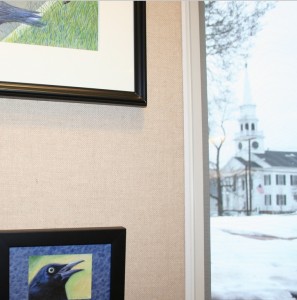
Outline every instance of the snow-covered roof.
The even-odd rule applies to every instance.
[[[263,160],[267,163],[272,166],[283,167],[291,167],[296,168],[297,166],[297,152],[292,152],[274,151],[265,151],[265,153],[261,154],[254,154]]]
[[[249,165],[249,161],[248,161],[241,157],[235,157],[235,159],[236,159],[246,167]],[[262,168],[262,166],[261,166],[255,162],[251,160],[251,167],[254,168]]]

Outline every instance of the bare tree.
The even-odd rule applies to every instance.
[[[210,191],[210,197],[216,200],[217,204],[217,212],[219,216],[223,216],[223,182],[221,174],[221,165],[220,167],[221,159],[221,150],[223,145],[225,141],[226,134],[225,133],[224,124],[222,123],[221,125],[222,135],[215,139],[211,140],[210,141],[211,145],[216,148],[216,159],[214,163],[213,164],[214,175],[212,179],[213,181],[213,191]]]
[[[219,58],[222,67],[226,68],[231,66],[235,63],[229,58],[246,58],[248,54],[248,51],[252,42],[251,38],[255,36],[261,28],[261,24],[260,20],[265,14],[269,10],[275,5],[275,1],[206,1],[205,4],[206,40],[206,50],[208,58],[211,56]]]

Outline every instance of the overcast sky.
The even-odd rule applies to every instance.
[[[296,124],[297,116],[297,1],[279,1],[274,9],[269,12],[263,19],[263,28],[258,34],[254,42],[248,62],[248,68],[252,97],[257,107],[257,113],[259,120],[259,129],[263,131],[265,138],[265,148],[270,150],[297,151],[297,128]],[[233,139],[233,134],[238,131],[239,126],[237,121],[233,121],[228,123],[228,132],[230,132],[223,152],[225,161],[229,155],[235,151]],[[239,106],[242,102],[243,90],[243,71],[235,84],[236,96]]]

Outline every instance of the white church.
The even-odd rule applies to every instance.
[[[245,73],[244,86],[244,96],[243,103],[240,107],[240,111],[238,132],[235,138],[237,146],[237,151],[235,154],[221,170],[223,181],[223,208],[225,212],[235,212],[247,214],[271,213],[289,213],[297,211],[297,152],[264,150],[264,134],[259,130],[258,123],[258,119],[256,113],[256,106],[252,100],[249,84],[248,76],[246,67]]]

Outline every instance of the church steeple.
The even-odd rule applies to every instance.
[[[252,98],[250,85],[248,73],[247,66],[247,62],[245,65],[244,79],[243,88],[243,104],[250,105],[248,104],[253,104]]]
[[[240,107],[239,128],[240,130],[235,139],[237,143],[238,149],[238,155],[243,155],[247,154],[250,147],[251,153],[264,153],[264,139],[263,134],[258,128],[258,119],[256,115],[256,106],[253,101],[252,96],[248,74],[247,63],[245,66],[245,70],[243,86],[243,103]]]

